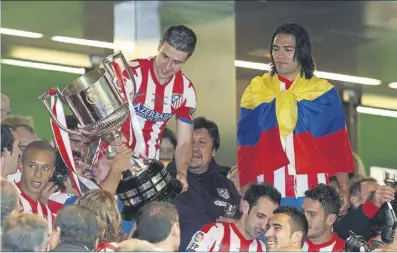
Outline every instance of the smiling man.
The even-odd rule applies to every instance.
[[[22,164],[21,173],[22,173],[20,182],[17,185],[20,191],[21,195],[20,201],[21,205],[21,211],[27,213],[35,213],[45,218],[48,222],[50,232],[52,229],[53,215],[47,205],[42,204],[39,200],[43,190],[47,185],[54,171],[55,167],[56,156],[54,148],[49,144],[43,141],[34,141],[27,145],[22,155]]]
[[[189,251],[222,251],[226,252],[237,251],[245,252],[250,251],[262,252],[266,250],[264,244],[259,238],[265,231],[269,218],[272,217],[274,210],[280,206],[281,194],[274,187],[269,184],[253,184],[246,192],[240,206],[242,214],[239,220],[235,223],[213,223],[207,224],[201,228],[201,230],[194,234],[187,249]]]
[[[265,234],[265,238],[266,250],[271,252],[292,251],[302,251],[302,247],[306,239],[308,232],[308,223],[304,214],[295,207],[287,206],[283,206],[276,209],[273,213],[273,216],[269,220]]]

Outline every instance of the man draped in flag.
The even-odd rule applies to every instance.
[[[311,41],[307,32],[301,25],[288,23],[277,27],[273,34],[270,47],[271,55],[271,71],[260,77],[255,77],[245,91],[241,99],[240,117],[238,123],[238,163],[240,183],[243,187],[253,181],[267,181],[273,184],[281,193],[283,197],[282,205],[292,205],[300,208],[303,201],[304,192],[321,183],[329,184],[328,177],[335,176],[340,186],[340,196],[344,202],[339,212],[344,213],[349,205],[349,190],[348,173],[354,171],[352,152],[346,126],[344,111],[336,89],[327,81],[314,76],[315,65],[312,55]]]

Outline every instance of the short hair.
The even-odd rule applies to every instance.
[[[120,213],[118,209],[117,203],[113,195],[106,191],[99,189],[95,189],[87,192],[82,197],[77,200],[77,205],[86,208],[91,211],[100,218],[106,227],[104,234],[100,239],[102,241],[117,241],[119,237],[121,230],[121,217]]]
[[[359,180],[358,180],[352,183],[350,189],[350,196],[355,196],[357,197],[361,195],[361,189],[362,183],[369,182],[376,182],[377,184],[377,180],[373,178],[364,178]]]
[[[61,229],[60,240],[66,242],[73,244],[78,243],[82,244],[91,250],[95,248],[96,244],[96,240],[99,236],[101,225],[95,214],[89,210],[83,207],[79,206],[71,205],[62,208],[58,213],[56,217],[55,224],[55,228],[58,227]]]
[[[305,197],[320,202],[321,205],[324,210],[326,216],[330,214],[333,214],[338,215],[339,211],[341,207],[341,201],[339,196],[335,189],[322,183],[320,184],[310,190],[305,191]]]
[[[17,130],[19,128],[23,128],[29,132],[29,133],[34,134],[35,134],[35,133],[34,129],[30,126],[26,124],[16,124],[15,126],[14,124],[14,129]]]
[[[188,56],[190,56],[194,53],[197,41],[197,38],[195,33],[189,28],[183,25],[175,25],[177,26],[172,26],[168,28],[166,32],[164,34],[160,43],[160,45],[162,45],[166,42],[177,50],[180,51],[188,53]]]
[[[196,130],[203,129],[207,129],[212,139],[213,144],[213,148],[216,152],[219,149],[220,145],[220,137],[219,130],[217,125],[214,121],[206,119],[205,117],[197,117],[196,119],[195,117],[193,124],[194,128],[194,132]]]
[[[73,130],[79,129],[78,128],[78,122],[77,118],[73,115],[65,115],[66,125],[68,129]]]
[[[13,129],[12,126],[5,124],[2,123],[1,126],[1,151],[2,153],[4,149],[7,149],[11,154],[13,151],[13,149],[14,137],[11,129]]]
[[[125,240],[121,242],[115,252],[148,252],[161,251],[156,246],[147,241],[134,238],[126,240]]]
[[[167,202],[154,201],[149,203],[142,208],[137,216],[136,223],[136,229],[131,237],[139,239],[145,240],[151,243],[158,243],[164,241],[169,235],[171,231],[172,227],[178,220],[178,214],[176,209],[174,205]]]
[[[0,121],[5,124],[10,124],[8,125],[14,126],[18,124],[24,124],[34,127],[34,121],[32,117],[30,116],[17,115],[13,114],[10,114],[6,116]]]
[[[13,211],[17,209],[20,196],[20,194],[15,184],[11,182],[6,179],[1,179],[1,226],[3,226],[3,224],[6,219]]]
[[[294,56],[301,67],[301,76],[307,79],[311,79],[314,76],[315,64],[314,60],[312,56],[312,47],[310,38],[308,33],[301,25],[293,23],[286,23],[277,27],[273,33],[270,45],[271,59],[271,69],[270,74],[271,72],[272,77],[277,71],[273,57],[273,44],[275,37],[279,34],[289,34],[294,36],[296,41],[295,54]]]
[[[289,220],[291,228],[291,233],[298,232],[296,231],[301,231],[302,233],[301,246],[302,248],[306,240],[308,233],[308,222],[304,213],[296,208],[297,207],[289,206],[281,206],[279,207],[273,211],[273,214],[284,214],[289,216],[290,218]]]
[[[55,150],[48,142],[40,140],[36,140],[38,141],[34,141],[28,144],[24,150],[22,156],[22,162],[24,163],[26,159],[27,155],[30,150],[37,150],[49,152],[53,154],[54,161],[54,165],[55,165],[56,159],[56,152]]]
[[[280,205],[281,199],[281,193],[272,185],[266,182],[262,182],[264,183],[255,184],[251,184],[247,190],[244,195],[244,200],[248,202],[249,206],[249,210],[251,210],[257,203],[261,197],[267,198],[269,199],[276,204]]]
[[[28,213],[16,213],[10,215],[6,220],[2,228],[2,251],[12,251],[16,252],[27,251],[36,251],[44,249],[49,230],[48,222],[42,217],[36,214]]]
[[[177,139],[175,133],[171,130],[169,128],[165,128],[162,134],[162,139],[169,139],[172,144],[174,147],[175,149],[177,145]]]

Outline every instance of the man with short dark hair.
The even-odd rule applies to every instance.
[[[123,126],[123,133],[127,140],[128,146],[132,148],[138,156],[159,159],[159,149],[162,133],[169,119],[175,115],[177,122],[177,144],[175,152],[175,156],[177,171],[177,178],[182,182],[184,190],[188,188],[187,178],[187,169],[192,156],[192,141],[193,119],[196,108],[196,96],[193,84],[182,72],[181,69],[188,59],[194,52],[196,47],[197,38],[194,32],[188,27],[182,25],[170,26],[163,36],[158,46],[158,52],[157,56],[146,59],[136,59],[129,62],[130,67],[133,73],[136,84],[136,93],[135,97],[125,98],[134,109],[137,116],[134,120],[139,124],[142,130],[143,140],[140,140],[140,136],[136,131],[141,131],[135,128],[132,131],[131,119],[128,119]],[[131,82],[127,82],[126,89],[126,94],[130,95],[133,90],[133,86]],[[124,71],[124,78],[130,79],[126,71]]]
[[[210,223],[203,226],[198,232],[194,234],[187,248],[188,251],[224,251],[228,252],[235,251],[253,251],[260,252],[265,251],[265,246],[259,238],[265,231],[269,218],[273,216],[273,211],[278,208],[281,200],[281,194],[272,185],[263,183],[264,184],[252,184],[246,192],[240,206],[242,213],[241,218],[234,223]]]
[[[235,213],[231,213],[228,218],[238,219],[240,214],[238,210],[241,196],[231,181],[224,176],[218,173],[220,166],[216,164],[213,158],[220,145],[220,138],[218,126],[215,122],[204,117],[199,117],[194,119],[193,124],[193,157],[189,165],[187,178],[189,183],[189,190],[183,194],[179,195],[172,203],[177,207],[179,215],[181,231],[181,243],[180,250],[185,250],[193,235],[196,232],[203,226],[208,223],[217,222],[218,217],[222,219],[225,214],[225,207],[228,205],[235,207]],[[174,175],[175,173],[174,161],[166,167]]]
[[[46,142],[42,141],[34,141],[27,146],[22,155],[22,161],[23,165],[21,169],[21,180],[16,184],[21,194],[21,211],[27,213],[34,213],[43,217],[48,221],[49,231],[52,230],[53,215],[48,206],[39,201],[43,191],[46,187],[55,169],[56,154],[54,148]]]
[[[158,248],[164,251],[178,251],[180,244],[180,231],[178,215],[176,208],[172,204],[165,202],[160,202],[154,201],[143,207],[136,219],[135,224],[136,229],[135,230],[132,237],[138,239],[145,240],[153,244]]]
[[[51,251],[59,251],[63,252],[76,251],[93,251],[96,247],[98,243],[98,239],[103,229],[99,223],[99,219],[89,210],[79,206],[68,206],[62,209],[61,209],[56,218],[54,227],[55,228],[51,235],[50,244]]]
[[[305,216],[303,212],[299,211],[296,207],[288,206],[282,206],[273,211],[273,216],[270,218],[265,235],[266,250],[275,252],[276,251],[301,251],[308,234],[308,223]]]
[[[375,191],[378,185],[376,179],[372,178],[365,178],[360,180],[359,180],[352,183],[350,189],[350,202],[352,206],[354,209],[367,202],[368,198],[369,197],[371,192]]]
[[[273,33],[270,45],[271,61],[271,68],[269,73],[254,78],[246,89],[241,99],[240,118],[238,124],[238,163],[240,180],[242,187],[253,181],[267,181],[272,183],[283,195],[282,205],[288,205],[300,208],[303,201],[304,192],[321,183],[328,183],[327,177],[336,176],[340,187],[339,194],[343,202],[340,212],[345,213],[349,206],[349,182],[348,173],[355,171],[353,157],[346,125],[345,113],[337,91],[328,81],[315,77],[315,63],[312,54],[312,47],[309,35],[305,28],[298,24],[292,23],[286,23],[277,27]]]
[[[312,189],[305,192],[305,196],[302,209],[307,219],[309,225],[309,229],[307,238],[303,248],[304,251],[314,252],[323,251],[332,251],[336,252],[344,249],[345,243],[333,230],[333,225],[337,218],[341,204],[340,198],[335,189],[330,186],[326,186],[325,184],[320,184]]]
[[[2,246],[1,250],[4,251],[20,252],[27,251],[36,251],[41,252],[46,251],[47,244],[48,240],[48,225],[46,220],[42,217],[36,214],[24,213],[16,213],[9,216],[5,222],[4,226],[2,228]]]
[[[19,147],[19,139],[17,134],[12,126],[4,124],[1,124],[1,159],[0,157],[1,163],[1,177],[6,178],[11,181],[14,181],[13,175],[17,172],[18,168],[18,161],[20,154],[21,156],[21,151]]]

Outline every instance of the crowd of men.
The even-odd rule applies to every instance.
[[[137,118],[130,116],[121,129],[123,137],[118,146],[116,157],[111,159],[102,153],[104,143],[99,139],[69,133],[66,140],[60,135],[56,125],[52,124],[54,142],[38,139],[31,120],[11,114],[10,99],[2,93],[1,108],[1,243],[3,251],[280,251],[346,251],[346,241],[352,232],[361,236],[363,244],[358,246],[359,250],[379,248],[383,250],[397,250],[397,240],[392,233],[385,237],[384,227],[394,230],[397,226],[390,225],[388,211],[397,209],[394,185],[386,185],[359,173],[361,169],[351,150],[342,106],[334,87],[326,81],[314,76],[315,65],[313,60],[309,35],[302,26],[295,24],[283,24],[276,28],[270,44],[272,71],[263,76],[254,78],[242,96],[238,131],[238,164],[231,168],[217,164],[215,157],[221,143],[219,129],[215,122],[204,117],[195,117],[196,97],[193,82],[182,73],[181,68],[194,53],[197,41],[195,33],[185,25],[172,26],[165,32],[154,57],[128,61],[136,82],[136,94],[125,101],[135,110]],[[132,155],[144,158],[159,159],[172,177],[181,182],[182,192],[170,201],[151,201],[132,215],[124,212],[124,203],[115,195],[124,171],[130,170]],[[73,115],[65,115],[67,128],[78,131],[80,121]],[[172,115],[178,120],[176,134],[165,126]],[[125,97],[132,92],[131,81],[124,70],[126,81],[121,90],[126,90]],[[136,132],[132,126],[137,119],[142,133]],[[73,163],[69,161],[64,148],[71,151]]]

